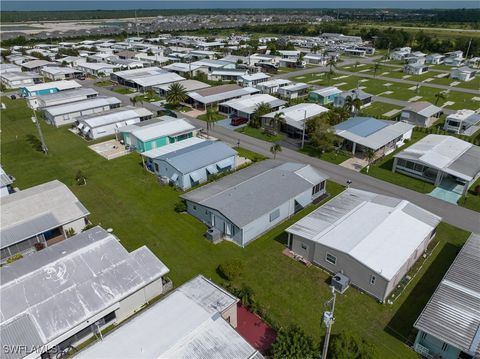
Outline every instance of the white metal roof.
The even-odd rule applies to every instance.
[[[154,139],[167,136],[171,136],[176,134],[194,131],[195,127],[185,120],[171,117],[167,116],[162,116],[163,120],[144,126],[132,125],[122,128],[121,132],[130,132],[134,136],[140,140],[144,142]]]
[[[272,80],[271,80],[259,83],[256,85],[254,86],[259,87],[266,88],[275,87],[283,85],[291,84],[292,82],[292,81],[285,79],[274,79]]]
[[[70,331],[107,308],[114,310],[118,302],[168,273],[169,269],[144,246],[130,253],[122,246],[117,238],[100,227],[95,227],[17,261],[2,268],[0,292],[2,299],[0,303],[1,313],[1,322],[0,326],[3,344],[4,337],[17,339],[16,345],[23,344],[24,335],[28,335],[18,323],[25,316],[29,318],[28,329],[38,334],[36,346],[44,345],[64,335],[67,340]]]
[[[60,81],[56,81],[38,84],[24,87],[27,91],[31,92],[49,89],[55,88],[59,90],[60,91],[77,88],[79,88],[82,86],[80,84],[73,80],[62,80]]]
[[[480,169],[480,147],[452,136],[444,135],[438,135],[430,134],[399,153],[394,157],[403,158],[409,160],[413,159],[435,168],[440,169],[445,172],[469,180],[473,178]],[[469,156],[468,163],[463,164],[463,156]]]
[[[140,108],[128,106],[119,108],[104,112],[100,114],[96,114],[85,116],[79,118],[79,122],[83,123],[89,127],[92,128],[100,127],[106,125],[126,121],[132,119],[137,119],[148,116],[153,115],[150,111],[144,108]]]
[[[290,107],[284,108],[280,110],[272,112],[262,117],[272,118],[278,113],[283,113],[286,123],[294,127],[301,129],[303,128],[303,123],[305,119],[308,119],[329,111],[328,109],[322,106],[312,103],[302,103]]]
[[[241,78],[242,79],[246,81],[252,81],[259,80],[263,79],[270,78],[270,76],[261,72],[256,72],[258,73],[248,74],[242,75]]]
[[[58,180],[45,183],[0,198],[1,208],[1,226],[0,235],[1,247],[3,248],[38,234],[87,216],[89,212],[80,202],[76,196],[69,190],[67,186]]]
[[[407,201],[355,189],[348,189],[290,227],[285,231],[348,254],[356,260],[386,279],[391,280],[425,239],[440,222],[441,218]]]
[[[51,66],[47,66],[42,68],[42,71],[53,75],[64,74],[72,74],[79,71],[72,68],[67,67]]]
[[[342,91],[335,87],[327,87],[312,91],[313,92],[320,95],[324,97],[342,93]]]
[[[150,158],[156,158],[163,155],[189,147],[198,143],[207,141],[198,137],[192,137],[187,139],[169,144],[162,147],[156,148],[142,153],[142,156]]]
[[[53,116],[59,116],[65,114],[73,113],[90,109],[93,109],[111,105],[121,104],[121,101],[115,97],[99,96],[93,98],[54,106],[44,108],[43,110]]]
[[[131,320],[104,337],[102,341],[96,343],[78,354],[78,358],[135,358],[139,359],[164,358],[219,359],[229,358],[234,359],[248,359],[259,353],[241,337],[220,315],[219,311],[212,311],[201,302],[187,295],[182,289],[188,282],[165,298]],[[209,292],[211,288],[215,288],[214,284],[199,277],[195,277],[192,281],[202,280],[202,287]],[[155,333],[155,340],[152,340],[151,333]],[[257,358],[261,358],[260,354]]]
[[[170,72],[166,72],[166,73],[159,74],[145,77],[134,78],[130,80],[143,87],[149,86],[162,85],[162,84],[175,82],[184,80],[186,79],[182,77],[175,73]]]
[[[183,81],[179,81],[178,83],[184,87],[186,92],[194,91],[210,87],[210,85],[206,83],[200,81],[194,80],[185,80]],[[160,85],[154,87],[161,89],[165,91],[168,91],[170,86],[171,86],[171,83]]]
[[[275,97],[267,94],[256,94],[254,95],[248,96],[238,99],[234,99],[223,103],[222,106],[228,106],[238,111],[250,114],[254,113],[257,106],[262,103],[266,103],[271,105],[273,107],[284,105],[286,102]]]

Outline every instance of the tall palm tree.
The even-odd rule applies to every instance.
[[[273,155],[273,158],[276,159],[276,156],[278,152],[282,152],[282,148],[279,143],[275,143],[270,147],[270,151]]]
[[[362,104],[361,100],[357,97],[348,96],[345,100],[344,106],[348,111],[354,115],[356,115]]]
[[[177,106],[188,98],[185,87],[179,83],[172,83],[169,87],[166,94],[166,99],[168,103],[174,105],[172,106]]]
[[[271,118],[269,124],[272,129],[273,133],[276,133],[280,125],[280,124],[285,122],[285,117],[283,112],[278,112]]]
[[[373,67],[374,72],[374,76],[375,78],[378,70],[379,70],[380,66],[381,65],[377,62],[376,61]]]
[[[435,99],[435,105],[437,105],[440,99],[441,100],[445,100],[447,97],[446,93],[443,91],[441,91],[435,94],[436,101]]]
[[[358,60],[356,62],[355,60],[354,68],[357,69],[357,68],[360,63]]]
[[[334,74],[334,70],[332,69],[336,68],[336,61],[332,58],[330,58],[327,62],[327,64],[326,64],[329,68],[329,76],[333,75]]]

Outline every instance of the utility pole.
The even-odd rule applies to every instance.
[[[306,110],[304,110],[304,118],[302,132],[302,136],[301,149],[305,148],[304,147],[305,139],[305,135],[306,119]]]
[[[331,328],[335,321],[334,314],[336,295],[334,287],[331,287],[333,297],[325,303],[325,306],[331,306],[330,311],[325,311],[323,315],[323,321],[326,326],[327,329],[323,348],[322,355],[321,359],[326,359],[327,357],[328,348],[331,331]]]
[[[466,54],[465,59],[468,59],[468,57],[471,45],[472,39],[470,39]]]
[[[48,154],[48,148],[45,142],[45,141],[40,125],[36,115],[35,111],[33,111],[32,121],[36,126],[39,137],[39,138],[41,142],[42,152],[43,150],[44,154]]]

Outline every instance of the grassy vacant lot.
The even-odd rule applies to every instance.
[[[244,261],[245,272],[235,281],[235,285],[246,284],[252,288],[260,305],[266,309],[272,322],[280,326],[298,324],[319,342],[324,333],[321,320],[325,300],[330,296],[327,284],[329,275],[314,266],[308,268],[281,254],[286,240],[285,228],[315,208],[313,205],[266,234],[244,249],[227,242],[214,246],[203,237],[206,227],[191,216],[173,211],[180,192],[168,186],[160,186],[154,176],[144,171],[138,154],[132,154],[110,161],[105,160],[86,147],[87,143],[64,128],[57,129],[41,123],[50,152],[47,156],[39,152],[35,128],[29,119],[30,113],[22,100],[13,101],[2,98],[8,109],[2,111],[2,164],[7,172],[16,177],[15,187],[25,188],[55,179],[66,183],[91,212],[91,221],[112,229],[129,251],[146,244],[171,270],[170,276],[177,286],[201,272],[220,284],[224,284],[216,272],[218,264],[233,258]],[[347,330],[364,337],[376,345],[381,358],[418,358],[404,343],[411,343],[413,323],[469,234],[443,223],[438,230],[439,245],[403,295],[392,305],[381,305],[370,297],[352,288],[338,297],[334,333]],[[87,176],[87,186],[74,185],[74,176],[79,169]],[[331,195],[339,193],[343,187],[331,182],[326,186]],[[245,156],[249,152],[241,150]]]
[[[213,117],[213,121],[217,121],[225,119],[228,116],[224,115],[223,115],[217,112],[218,113],[214,113],[212,117]],[[197,117],[197,119],[201,120],[206,121],[207,116],[206,114],[202,114]]]
[[[276,142],[282,140],[285,136],[285,135],[281,133],[277,133],[276,135],[270,134],[266,132],[261,128],[257,129],[258,128],[254,128],[247,125],[241,128],[237,129],[235,129],[235,131],[255,138],[266,141],[271,142]]]
[[[351,153],[344,151],[333,152],[328,152],[322,153],[307,143],[302,151],[302,149],[299,151],[310,156],[318,158],[323,160],[329,162],[336,164],[339,164],[347,160],[352,157]]]
[[[379,118],[383,117],[387,118],[388,117],[384,115],[393,110],[400,110],[403,108],[402,107],[391,104],[384,103],[380,102],[373,102],[371,105],[361,110],[360,116],[361,115],[371,116],[374,117]],[[390,117],[388,119],[395,117],[399,115],[399,113],[397,113],[397,114]]]

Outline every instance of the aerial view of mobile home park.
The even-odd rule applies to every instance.
[[[198,1],[1,1],[0,17],[0,251],[0,359],[120,358],[211,359],[480,359],[480,4],[476,1]]]

